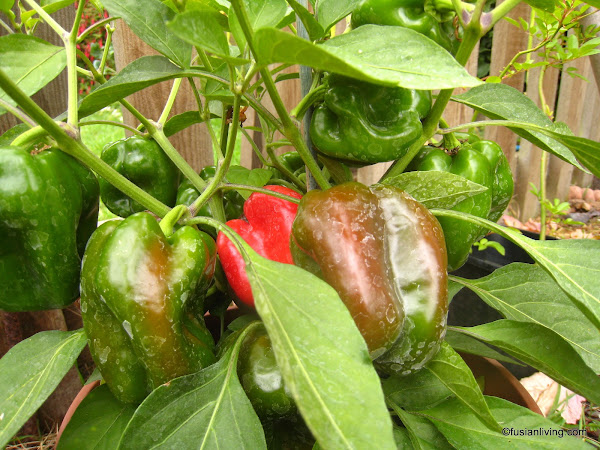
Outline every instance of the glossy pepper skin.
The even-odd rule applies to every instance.
[[[223,196],[225,214],[227,220],[231,220],[239,218],[243,213],[244,198],[237,191],[226,191]],[[183,204],[189,206],[197,199],[200,194],[199,192],[188,179],[184,179],[179,186],[177,191],[176,204]],[[216,166],[207,166],[202,169],[200,173],[200,177],[207,182],[216,175]],[[211,217],[212,213],[208,203],[201,207],[197,214],[201,216]]]
[[[411,29],[420,33],[429,38],[450,52],[453,46],[453,32],[449,33],[447,28],[435,18],[425,11],[425,0],[363,0],[352,13],[351,23],[353,28],[368,24],[372,24],[398,26]]]
[[[241,383],[258,416],[262,419],[277,419],[293,415],[297,412],[297,407],[290,392],[286,387],[272,348],[271,341],[264,327],[262,326],[252,331],[244,340],[238,359],[238,375]]]
[[[213,350],[214,343],[202,319],[197,319],[195,313],[202,310],[203,296],[213,275],[216,259],[214,242],[208,235],[185,225],[169,236],[165,236],[159,225],[151,214],[143,212],[134,214],[122,221],[110,221],[103,224],[91,238],[84,256],[82,274],[81,311],[92,355],[101,373],[114,395],[123,402],[140,403],[150,391],[173,378],[198,371],[215,361]]]
[[[140,136],[132,136],[104,146],[101,156],[102,160],[126,178],[157,199],[169,206],[175,205],[180,173],[177,168],[154,140],[144,138]],[[101,177],[100,182],[100,191],[102,200],[106,206],[112,213],[125,218],[134,213],[144,211],[145,207],[124,194]]]
[[[462,146],[456,154],[447,154],[443,149],[432,147],[424,147],[410,164],[408,170],[422,171],[433,170],[449,172],[463,177],[488,188],[488,190],[466,199],[454,206],[453,210],[464,212],[496,222],[501,216],[508,205],[513,193],[513,179],[509,164],[501,148],[495,142],[483,140],[474,141]],[[486,233],[485,229],[460,220],[443,217],[439,219],[444,231],[448,253],[448,266],[450,271],[458,269],[466,262],[472,245]]]
[[[377,185],[370,187],[352,181],[324,191],[311,191],[302,198],[292,229],[292,252],[295,264],[319,276],[336,290],[349,310],[364,338],[376,366],[388,374],[407,374],[422,367],[437,351],[445,334],[448,304],[447,291],[446,253],[442,231],[438,221],[426,208],[400,189],[389,186]]]
[[[289,243],[292,224],[298,208],[297,204],[262,193],[254,192],[244,204],[244,213],[245,219],[230,220],[225,224],[236,232],[257,252],[262,256],[275,261],[289,264],[293,264]],[[245,263],[232,242],[221,231],[217,238],[217,247],[219,258],[228,281],[238,299],[245,305],[254,307],[254,300],[251,288],[245,270]],[[300,194],[286,187],[269,185],[264,188],[296,198],[301,198]]]
[[[422,120],[431,110],[431,93],[427,91],[420,91],[395,87],[380,86],[330,73],[325,80],[327,87],[322,104],[314,110],[310,127],[310,134],[314,145],[323,155],[354,165],[363,165],[394,160],[403,156],[411,144],[422,135]]]
[[[94,174],[70,156],[55,148],[36,153],[13,147],[2,147],[0,151],[0,309],[13,312],[41,310],[66,307],[79,296],[81,260],[86,243],[97,225],[99,193],[98,183]]]

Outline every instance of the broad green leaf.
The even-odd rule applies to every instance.
[[[488,190],[488,188],[473,182],[463,177],[448,172],[436,171],[416,171],[403,173],[397,176],[385,179],[384,184],[395,186],[407,192],[416,200],[423,204],[428,208],[437,208],[450,209],[460,202],[468,198]]]
[[[525,251],[555,280],[558,285],[571,299],[574,303],[595,326],[600,330],[600,275],[600,241],[587,239],[583,240],[572,239],[568,240],[552,240],[540,241],[527,238],[517,231],[507,228],[478,217],[454,211],[442,210],[433,210],[435,215],[440,216],[453,217],[475,223],[500,234],[518,245]]]
[[[408,432],[405,428],[400,427],[394,424],[393,429],[393,434],[396,445],[398,449],[410,450],[414,448],[412,445]]]
[[[556,126],[533,101],[515,88],[499,83],[487,83],[476,87],[462,94],[452,97],[453,100],[466,105],[478,111],[491,119],[503,119],[537,126],[547,130],[553,130]],[[580,167],[571,150],[561,143],[536,130],[527,130],[512,126],[508,126],[512,131],[541,148],[574,165]],[[564,128],[559,125],[556,131],[565,132]]]
[[[562,385],[583,396],[592,402],[599,403],[600,397],[600,378],[585,363],[569,344],[553,331],[543,326],[534,323],[518,322],[504,319],[474,327],[464,328],[455,327],[454,329],[467,334],[489,344],[493,345],[526,363],[545,373]]]
[[[436,377],[460,400],[466,405],[492,430],[500,430],[500,426],[491,414],[482,394],[481,390],[470,369],[462,359],[452,348],[448,343],[444,341],[435,357],[427,363],[423,370],[427,370]]]
[[[449,444],[447,440],[436,428],[429,420],[424,417],[411,414],[393,405],[392,406],[409,433],[409,437],[414,448],[420,450],[443,450],[455,448]]]
[[[584,0],[584,3],[586,3],[589,5],[600,9],[600,0]]]
[[[186,76],[201,76],[216,79],[220,78],[208,72],[192,69],[184,70],[176,66],[163,56],[155,55],[141,57],[128,65],[104,84],[97,88],[84,98],[80,105],[79,112],[82,117],[89,115],[127,96],[160,82]]]
[[[261,257],[244,244],[248,257],[246,270],[252,289],[257,311],[262,319],[271,339],[276,358],[287,386],[290,390],[306,423],[322,448],[362,448],[395,449],[391,420],[386,407],[378,376],[374,369],[365,343],[348,311],[333,288],[315,276],[293,265],[274,262]]]
[[[326,31],[342,19],[348,15],[357,7],[361,0],[319,0],[317,4],[317,17],[319,22]]]
[[[442,381],[429,370],[421,370],[406,376],[393,376],[388,378],[383,381],[382,385],[385,396],[388,402],[392,402],[402,408],[411,411],[415,411],[428,409],[454,395]]]
[[[10,145],[13,141],[15,139],[23,133],[29,130],[30,126],[24,123],[20,123],[5,131],[0,137],[0,146],[6,146]]]
[[[453,398],[427,411],[421,413],[435,424],[437,428],[453,446],[460,449],[465,448],[476,450],[500,449],[504,448],[530,450],[543,449],[547,450],[562,449],[590,449],[580,440],[567,436],[566,431],[550,420],[525,408],[499,398],[486,396],[485,398],[493,415],[503,425],[503,432],[491,432],[467,406]],[[533,434],[533,430],[537,430],[538,436],[526,434]],[[515,435],[523,432],[524,436]]]
[[[455,279],[459,282],[470,289],[489,305],[500,312],[507,319],[524,322],[537,323],[553,330],[572,346],[582,358],[596,373],[600,373],[600,334],[594,326],[575,306],[566,294],[557,288],[553,279],[538,266],[530,264],[514,263],[496,270],[488,276],[475,280]]]
[[[541,9],[541,10],[552,13],[555,9],[555,7],[557,3],[555,0],[525,0],[525,2],[531,6],[533,8]]]
[[[21,342],[8,351],[0,361],[0,448],[4,446],[52,393],[65,375],[73,365],[87,342],[86,337],[82,330],[68,332],[58,331],[47,331],[41,332]]]
[[[490,347],[484,343],[468,335],[451,330],[448,330],[445,339],[455,351],[481,356],[513,364],[522,365],[523,364],[509,356],[503,354]]]
[[[230,183],[248,185],[258,187],[262,187],[266,185],[273,175],[272,172],[266,169],[259,168],[251,170],[241,166],[235,165],[231,166],[226,175],[227,179]],[[237,192],[246,199],[253,193],[251,191],[241,190]]]
[[[462,285],[449,279],[448,282],[448,301],[449,303],[453,300],[454,296],[458,294],[463,287]]]
[[[288,4],[292,7],[304,26],[308,34],[309,39],[313,41],[320,39],[324,36],[325,32],[324,28],[319,23],[315,18],[313,14],[308,11],[304,6],[295,0],[287,0]]]
[[[259,420],[239,381],[237,374],[237,363],[240,345],[246,335],[242,330],[234,346],[230,347],[218,362],[194,374],[174,379],[153,391],[138,408],[128,425],[122,437],[119,449],[147,449],[156,447],[179,449],[197,448],[208,449],[266,449],[265,437]]]
[[[175,12],[159,0],[102,0],[103,5],[109,12],[111,16],[121,17],[133,31],[136,35],[153,48],[182,67],[189,67],[191,59],[192,45],[183,41],[167,28],[166,22],[173,20],[175,16]]]
[[[27,95],[31,96],[37,92],[60,74],[66,66],[66,56],[64,47],[55,46],[38,38],[29,35],[19,34],[11,34],[0,37],[0,66],[7,76],[17,84]],[[0,88],[0,99],[4,100],[15,107],[16,103]],[[4,109],[0,107],[0,114],[6,113]]]
[[[186,111],[186,112],[176,115],[170,118],[165,124],[163,130],[166,136],[169,137],[188,127],[198,123],[202,123],[204,121],[199,112],[197,111]]]
[[[230,54],[230,47],[222,27],[217,19],[211,14],[207,14],[206,11],[192,10],[177,15],[172,21],[167,23],[168,28],[177,36],[182,40],[216,55],[233,64],[244,64],[250,61],[246,59],[233,57]]]
[[[77,408],[62,435],[57,450],[111,450],[116,449],[124,430],[135,411],[135,406],[123,403],[116,399],[106,384],[92,390]]]
[[[264,27],[274,27],[285,26],[283,19],[287,16],[287,4],[285,0],[237,0],[244,3],[250,26],[252,30],[257,30]],[[229,22],[231,30],[235,38],[237,45],[241,48],[246,48],[246,40],[233,7],[229,11]]]
[[[317,45],[294,35],[271,28],[259,29],[255,34],[254,43],[259,63],[264,64],[278,63],[300,64],[378,84],[417,89],[436,89],[477,86],[481,81],[471,76],[447,51],[419,33],[407,28],[375,25],[365,25]]]

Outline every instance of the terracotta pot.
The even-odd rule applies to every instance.
[[[543,415],[538,405],[521,383],[501,364],[498,361],[475,355],[461,353],[461,356],[470,368],[476,378],[484,377],[484,387],[483,394],[498,397],[527,408],[541,415]]]

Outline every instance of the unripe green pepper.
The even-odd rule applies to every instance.
[[[449,32],[448,28],[446,27],[432,15],[425,11],[425,0],[363,0],[352,13],[351,23],[354,29],[362,25],[371,24],[398,26],[411,29],[420,33],[429,38],[444,48],[449,51],[453,49],[453,31]]]
[[[286,387],[272,348],[271,341],[264,327],[260,326],[252,331],[244,340],[238,359],[238,373],[240,381],[257,414],[261,419],[278,418],[294,415],[297,411],[295,401]]]
[[[216,254],[214,241],[207,235],[189,226],[183,226],[173,233],[167,231],[167,236],[152,215],[142,212],[130,216],[122,221],[117,220],[104,223],[90,239],[83,261],[81,303],[82,316],[93,359],[114,395],[123,402],[139,403],[151,390],[176,377],[195,372],[215,362],[213,351],[214,343],[201,317],[203,297],[214,272]]]
[[[319,276],[336,290],[349,310],[364,338],[376,366],[388,374],[407,374],[422,367],[437,351],[445,334],[448,304],[447,293],[446,251],[441,227],[435,217],[422,205],[398,188],[379,185],[367,187],[359,183],[346,183],[324,191],[311,191],[302,198],[292,229],[291,246],[295,264]]]
[[[431,110],[431,92],[377,85],[333,74],[329,74],[325,81],[327,87],[323,103],[314,110],[310,127],[310,133],[312,141],[317,150],[327,156],[353,165],[362,165],[395,160],[403,157],[410,145],[422,135],[422,120]]]
[[[101,159],[126,178],[163,203],[169,206],[175,205],[180,173],[178,169],[154,140],[144,138],[137,135],[111,143],[104,147],[101,155]],[[102,200],[106,206],[112,213],[125,218],[134,213],[144,211],[146,208],[123,193],[101,177],[100,182],[100,191]]]
[[[496,222],[502,215],[511,199],[513,191],[513,179],[509,164],[501,148],[493,141],[479,140],[463,145],[455,154],[448,154],[443,149],[432,147],[424,147],[410,164],[407,170],[422,171],[435,170],[453,173],[488,188],[488,190],[466,199],[454,206],[452,210],[464,212]],[[441,217],[439,221],[444,231],[448,253],[448,266],[450,271],[456,270],[462,266],[466,261],[473,243],[482,238],[487,230],[474,224],[451,218]]]
[[[97,225],[99,195],[98,182],[94,174],[70,156],[57,149],[52,149],[34,153],[14,147],[1,147],[0,152],[0,309],[7,311],[29,311],[62,308],[73,302],[79,295],[81,260],[87,241]]]
[[[244,198],[237,191],[226,191],[223,196],[223,204],[227,221],[228,220],[238,219],[243,213]],[[200,194],[198,190],[193,185],[190,180],[184,179],[179,186],[177,193],[176,204],[189,206],[197,199]],[[206,166],[200,171],[200,176],[204,181],[208,181],[216,175],[216,166]],[[207,203],[199,209],[197,216],[213,217],[209,204]]]

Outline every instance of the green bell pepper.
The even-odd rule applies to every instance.
[[[431,92],[376,85],[330,73],[324,81],[327,87],[322,104],[314,110],[310,127],[310,135],[317,150],[326,156],[354,165],[362,165],[395,160],[404,156],[410,145],[422,135],[422,120],[431,110]]]
[[[454,206],[453,210],[464,212],[496,222],[502,215],[512,197],[513,189],[513,180],[511,170],[505,155],[499,145],[491,141],[481,140],[464,144],[455,154],[448,154],[443,149],[432,147],[423,147],[406,170],[421,171],[435,170],[453,173],[488,188],[488,190],[466,199]],[[484,228],[460,220],[444,217],[440,217],[439,221],[443,228],[448,254],[448,266],[450,271],[456,270],[462,266],[466,261],[473,243],[483,237],[486,231]]]
[[[70,156],[57,149],[52,149],[34,153],[14,147],[2,147],[0,151],[0,309],[7,311],[26,311],[62,308],[73,302],[79,294],[81,260],[87,241],[97,225],[99,196],[98,183],[94,174]]]
[[[175,205],[180,173],[176,166],[168,157],[154,140],[147,139],[140,136],[132,136],[107,145],[103,150],[101,155],[101,159],[126,178],[163,203],[169,206]],[[137,212],[143,212],[146,208],[123,193],[105,180],[100,178],[100,192],[102,200],[108,209],[113,213],[121,217],[126,217]]]
[[[353,28],[368,24],[398,26],[411,29],[429,38],[450,52],[455,46],[454,30],[452,26],[448,26],[452,21],[439,22],[433,15],[425,10],[425,0],[363,0],[352,13],[351,23]]]
[[[169,215],[159,225],[152,215],[142,212],[130,216],[126,219],[106,222],[94,233],[87,247],[83,261],[81,303],[82,316],[93,359],[114,395],[123,402],[138,403],[152,390],[173,378],[198,371],[214,362],[214,342],[202,319],[203,298],[214,273],[216,255],[215,242],[207,235],[187,225],[170,234]]]
[[[297,407],[290,392],[286,387],[272,348],[271,341],[264,327],[260,326],[252,331],[244,340],[238,359],[238,375],[241,383],[258,416],[262,419],[275,418],[280,418],[297,414]]]

